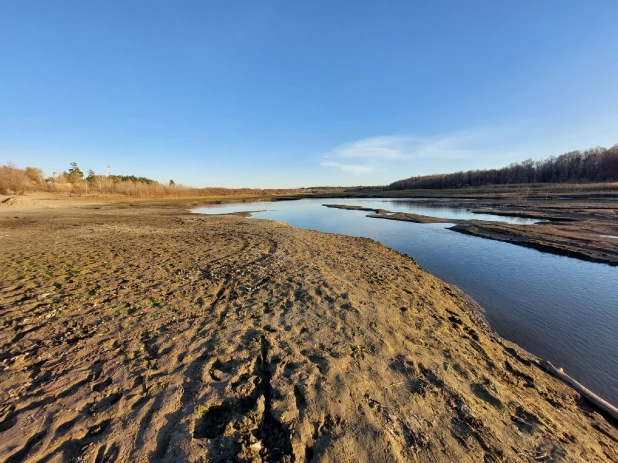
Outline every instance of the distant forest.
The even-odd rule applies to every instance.
[[[492,185],[523,184],[530,183],[577,183],[610,182],[618,181],[618,144],[608,149],[599,147],[581,151],[574,151],[563,154],[556,157],[552,156],[544,160],[536,161],[529,159],[520,163],[514,163],[499,169],[462,171],[448,174],[438,174],[412,177],[394,182],[385,188],[394,190],[415,189],[443,189],[473,187]]]

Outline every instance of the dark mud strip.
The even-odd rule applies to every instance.
[[[600,263],[604,263],[613,266],[618,266],[618,254],[606,249],[596,249],[591,246],[587,246],[586,242],[575,239],[559,243],[552,242],[550,238],[542,239],[534,238],[526,236],[528,232],[522,228],[518,230],[512,228],[504,229],[499,225],[483,223],[470,224],[466,223],[461,223],[449,228],[449,229],[460,233],[479,237],[504,242],[538,250],[543,252],[575,258],[586,261]]]

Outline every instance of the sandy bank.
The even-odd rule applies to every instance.
[[[391,220],[412,222],[417,223],[448,223],[461,222],[458,220],[449,219],[450,220],[429,216],[399,212],[394,212],[384,209],[369,208],[360,206],[353,205],[323,204],[325,207],[338,209],[360,211],[373,212],[372,214],[368,214],[367,217]]]
[[[538,360],[491,333],[476,316],[473,303],[456,290],[418,267],[413,260],[370,240],[296,229],[272,222],[229,216],[198,216],[167,209],[108,205],[103,207],[23,211],[17,216],[0,212],[2,286],[0,290],[0,459],[7,461],[283,461],[374,462],[453,461],[614,461],[618,459],[618,431],[566,385],[543,371]]]
[[[531,248],[541,251],[559,255],[563,255],[588,261],[608,264],[614,266],[618,266],[618,243],[610,237],[599,234],[595,223],[582,222],[569,226],[557,226],[553,224],[538,224],[531,227],[493,222],[480,222],[459,224],[449,229],[462,233]]]

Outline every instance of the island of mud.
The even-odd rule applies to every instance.
[[[323,205],[332,208],[373,212],[366,217],[420,223],[453,223],[451,230],[462,233],[536,249],[540,251],[616,266],[618,262],[618,200],[615,196],[596,198],[576,196],[571,197],[547,199],[541,198],[531,198],[523,202],[513,198],[493,198],[489,199],[477,198],[472,202],[468,202],[468,198],[435,198],[434,202],[425,200],[421,204],[426,206],[451,207],[466,209],[473,213],[512,217],[539,219],[535,225],[521,225],[495,221],[449,219],[357,206],[330,204]]]

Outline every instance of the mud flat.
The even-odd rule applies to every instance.
[[[360,206],[352,205],[326,204],[322,205],[326,207],[347,210],[373,212],[373,214],[368,214],[367,217],[374,218],[378,218],[390,220],[414,222],[415,223],[448,223],[461,222],[458,220],[446,219],[409,213],[399,212],[392,212],[388,210],[382,209],[369,208]]]
[[[376,214],[386,214],[390,213],[390,211],[383,209],[370,208],[354,205],[327,204],[323,204],[325,207],[345,210],[364,211],[368,212],[372,212]]]
[[[598,234],[596,224],[591,221],[579,221],[575,224],[537,224],[532,227],[493,222],[487,222],[459,224],[450,229],[462,233],[505,242],[535,249],[545,252],[572,257],[587,261],[604,263],[614,266],[618,266],[618,242],[610,237]]]
[[[500,203],[494,203],[490,209],[476,209],[476,211],[488,214],[534,218],[544,221],[533,226],[525,226],[494,222],[460,223],[450,229],[458,232],[506,242],[560,255],[565,255],[589,261],[609,264],[614,266],[618,266],[618,242],[612,236],[618,235],[618,199],[604,198],[573,199],[567,198],[560,201],[532,200],[523,205],[512,204],[507,201]]]
[[[301,462],[534,461],[599,462],[618,461],[618,429],[569,386],[544,371],[539,360],[496,336],[482,323],[476,305],[457,290],[419,268],[413,260],[370,240],[295,229],[280,223],[232,216],[195,216],[170,207],[105,206],[0,212],[0,324],[0,461],[124,461]]]
[[[422,215],[356,206],[324,204],[328,207],[373,212],[366,217],[420,223],[455,223],[451,230],[462,233],[536,249],[545,252],[577,258],[583,260],[618,266],[618,199],[604,197],[573,200],[569,198],[551,201],[538,199],[527,200],[524,205],[515,203],[511,200],[481,199],[465,203],[465,208],[474,213],[511,217],[538,219],[539,223],[532,225],[520,225],[494,221],[450,219],[446,219]],[[437,201],[422,201],[423,206],[462,207],[461,199],[441,198]]]
[[[413,222],[414,223],[448,223],[459,222],[459,220],[447,219],[416,214],[409,213],[395,212],[393,213],[390,212],[386,213],[369,214],[367,217],[374,218],[378,218],[390,220]]]

